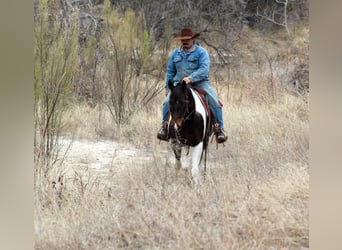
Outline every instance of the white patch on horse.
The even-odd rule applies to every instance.
[[[201,158],[203,147],[203,142],[201,142],[194,147],[193,146],[192,159],[192,167],[191,171],[193,179],[195,186],[198,186],[199,182],[199,166]]]
[[[198,92],[193,90],[190,88],[191,91],[195,101],[195,108],[196,112],[200,113],[202,117],[204,122],[203,133],[203,138],[201,139],[204,139],[206,130],[206,125],[207,127],[206,120],[206,112],[204,107],[200,99]]]
[[[198,186],[199,182],[199,166],[202,154],[203,148],[203,141],[201,141],[201,142],[194,147],[193,146],[192,157],[192,169],[191,171],[193,179],[195,186]],[[206,112],[204,107],[197,92],[191,89],[190,89],[194,98],[195,102],[195,109],[202,117],[204,126],[203,127],[203,138],[201,139],[204,139],[207,125],[206,122]]]

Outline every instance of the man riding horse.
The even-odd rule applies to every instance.
[[[168,84],[169,80],[176,82],[181,82],[183,81],[190,86],[205,90],[208,103],[212,114],[216,120],[214,132],[218,143],[224,143],[227,139],[224,130],[224,126],[222,114],[222,107],[219,102],[216,92],[212,87],[209,80],[209,73],[210,61],[208,53],[204,48],[195,43],[195,38],[199,36],[199,32],[194,34],[191,28],[183,28],[180,33],[174,36],[174,40],[181,40],[182,46],[173,50],[169,59],[167,69],[165,89],[166,89],[165,97],[162,110],[162,127],[156,137],[161,140],[168,140],[168,120],[167,120],[170,107],[169,104],[169,97],[170,97]]]

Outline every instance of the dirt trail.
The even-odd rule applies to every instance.
[[[73,139],[66,137],[59,138],[60,154],[66,153],[63,164],[63,168],[66,169],[85,168],[99,170],[105,170],[111,167],[117,167],[131,165],[129,164],[145,163],[151,160],[152,154],[146,150],[137,148],[131,145],[123,144],[113,141],[108,140],[94,141],[83,139]]]

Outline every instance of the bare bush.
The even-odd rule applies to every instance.
[[[146,105],[163,89],[164,84],[160,84],[165,71],[164,64],[156,64],[160,60],[159,54],[156,59],[155,55],[158,51],[155,47],[153,36],[146,31],[144,16],[141,12],[137,17],[131,10],[126,11],[123,22],[117,19],[114,11],[107,10],[107,18],[106,29],[108,38],[105,42],[108,53],[107,53],[102,80],[103,82],[103,101],[109,109],[115,122],[119,125],[128,122],[132,114]]]
[[[67,104],[73,89],[73,84],[74,70],[76,66],[76,53],[78,45],[78,28],[77,17],[66,22],[58,14],[58,6],[55,2],[42,0],[39,3],[35,17],[35,45],[34,49],[35,55],[34,80],[35,102],[34,108],[35,122],[34,152],[36,176],[40,176],[43,172],[45,174],[56,160],[57,154],[56,142],[62,128],[61,119],[63,112],[67,106]]]

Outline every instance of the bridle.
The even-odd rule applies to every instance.
[[[192,88],[187,85],[184,92],[184,82],[181,90],[175,90],[183,92],[170,92],[175,95],[172,97],[182,97],[177,100],[173,98],[171,107],[170,105],[169,130],[171,125],[173,128],[173,134],[171,138],[171,143],[177,160],[180,160],[180,148],[186,146],[187,148],[187,156],[189,153],[190,147],[197,146],[198,140],[200,138],[193,138],[191,135],[192,131],[192,123],[191,119],[192,115],[195,123],[197,120],[194,114],[196,111],[196,107],[195,103],[197,99],[196,98],[200,98],[203,108],[208,110],[208,108],[197,92],[193,93]],[[203,125],[205,128],[203,137],[201,140],[204,145],[205,145],[202,151],[200,161],[201,161],[204,154],[204,180],[205,178],[206,169],[207,149],[207,144],[210,133],[210,117],[207,113],[207,116],[202,118],[209,122]],[[176,85],[169,81],[169,87],[172,91]],[[174,118],[171,113],[177,113],[178,118]],[[178,102],[178,100],[182,101],[176,104],[174,101]],[[185,124],[189,119],[190,121],[189,123]],[[182,137],[182,133],[186,137],[184,138]],[[170,112],[174,111],[175,108],[176,112]],[[181,121],[177,120],[181,118]],[[194,143],[197,144],[190,145]],[[203,116],[202,114],[199,115]]]
[[[195,112],[195,107],[190,113],[189,108],[190,101],[189,94],[191,94],[191,92],[190,88],[187,88],[187,92],[185,94],[185,101],[186,107],[185,112],[183,117],[184,117],[183,121],[185,121],[189,119],[191,115]],[[184,115],[187,114],[186,116]]]
[[[191,91],[188,87],[187,90],[185,93],[185,102],[186,106],[185,111],[183,115],[183,123],[187,121],[195,111],[195,107],[192,111],[189,111],[189,107],[190,101],[189,94],[191,94]],[[183,146],[186,145],[186,141],[185,139],[181,137],[180,132],[182,128],[180,125],[180,128],[177,124],[177,126],[175,129],[175,135],[177,142]],[[182,140],[185,141],[183,144]]]

